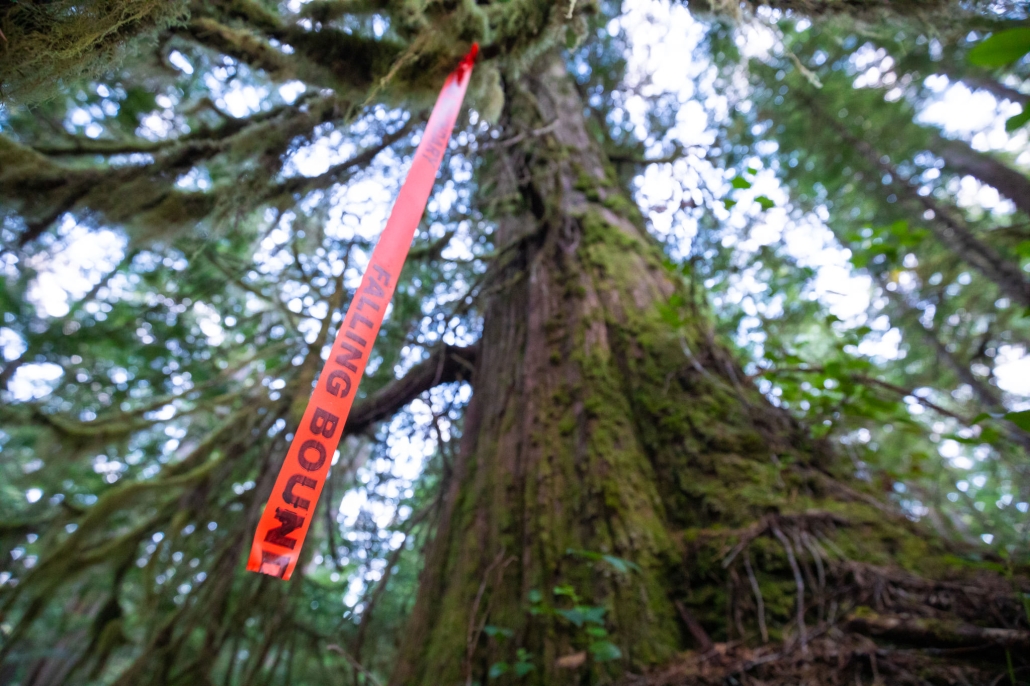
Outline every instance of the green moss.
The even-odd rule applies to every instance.
[[[627,198],[622,192],[610,192],[604,197],[603,204],[605,207],[639,225],[643,226],[643,217],[638,206]]]
[[[579,167],[574,187],[575,189],[581,192],[586,192],[593,189],[596,189],[598,185],[598,181],[589,174],[583,169]]]
[[[584,241],[590,248],[587,253],[593,263],[606,269],[607,275],[616,278],[626,273],[618,270],[627,260],[621,251],[630,250],[638,254],[644,251],[642,241],[635,236],[627,234],[621,227],[615,226],[606,218],[600,210],[590,208],[581,219]],[[633,264],[634,269],[638,266]]]
[[[14,188],[26,183],[39,184],[45,183],[49,179],[56,181],[66,172],[52,162],[45,156],[28,147],[24,146],[5,136],[0,134],[0,159],[4,160],[0,168],[0,184]]]
[[[86,3],[75,0],[55,0],[50,2],[33,2],[9,3],[2,19],[5,49],[0,50],[0,88],[5,99],[13,99],[21,103],[34,103],[55,97],[61,88],[91,77],[109,68],[165,28],[182,23],[188,15],[188,3],[184,0],[108,0]]]

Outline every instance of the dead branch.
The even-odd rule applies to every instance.
[[[857,633],[898,641],[926,645],[963,647],[986,646],[996,646],[1008,649],[1030,650],[1030,631],[999,628],[987,628],[959,622],[951,622],[933,619],[862,613],[851,615],[846,622],[846,628]]]

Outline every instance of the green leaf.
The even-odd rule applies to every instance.
[[[574,598],[576,597],[575,589],[570,585],[559,585],[554,587],[553,591],[554,595],[559,596],[566,596]]]
[[[498,662],[491,665],[488,675],[490,679],[495,679],[506,673],[509,669],[509,665],[504,662]]]
[[[578,606],[574,608],[580,612],[585,622],[601,625],[604,621],[604,616],[606,612],[606,608],[599,606]]]
[[[740,176],[736,176],[731,181],[731,186],[736,189],[748,189],[752,187],[752,183]]]
[[[1007,413],[1002,417],[1006,420],[1011,422],[1024,431],[1030,431],[1030,410],[1014,412]]]
[[[514,667],[514,672],[517,677],[522,677],[535,669],[534,665],[529,662],[517,662]]]
[[[1030,51],[1030,28],[1015,28],[998,32],[976,45],[968,54],[968,61],[975,65],[989,68],[1006,66],[1017,61]]]
[[[486,625],[483,630],[488,636],[493,637],[495,636],[510,637],[514,635],[514,631],[510,629],[491,625]]]
[[[532,603],[536,604],[541,602],[543,598],[542,593],[537,589],[531,589],[528,593],[528,600]]]
[[[615,660],[622,657],[621,650],[614,644],[608,641],[597,641],[589,644],[589,649],[595,661],[600,662]]]
[[[756,168],[752,167],[747,167],[746,170],[751,176],[755,175],[759,172]]]
[[[573,555],[596,561],[601,559],[601,554],[596,552],[586,550],[567,548],[566,554]],[[672,303],[672,298],[670,298],[670,309],[676,306],[676,303]]]
[[[961,444],[974,446],[979,445],[984,442],[982,438],[965,438],[956,434],[952,433],[943,435],[944,438],[953,440]]]
[[[560,615],[576,626],[581,627],[585,624],[594,624],[603,625],[606,608],[598,606],[589,606],[577,605],[571,609],[561,609],[555,610],[556,614]]]
[[[1025,106],[1022,112],[1007,119],[1005,126],[1007,132],[1013,132],[1030,122],[1030,106]]]
[[[598,638],[603,638],[607,636],[608,632],[602,627],[595,626],[591,626],[586,629],[587,634],[593,637]]]
[[[678,327],[683,323],[675,307],[669,306],[665,304],[659,303],[657,307],[661,319],[667,324],[672,327]],[[566,552],[569,554],[584,555],[584,551],[575,551],[570,549]]]
[[[979,438],[979,444],[993,444],[1002,438],[1000,431],[990,426],[984,426],[981,430]]]
[[[758,196],[754,199],[758,204],[760,204],[763,210],[768,210],[775,207],[775,203],[769,198],[766,196],[762,195]]]
[[[731,199],[722,199],[722,201],[726,209],[730,209],[736,205],[738,201]]]
[[[632,562],[621,558],[609,555],[603,555],[602,559],[622,574],[626,574],[631,571],[638,571],[640,570],[639,566]]]
[[[577,608],[571,609],[559,609],[555,612],[566,619],[577,627],[583,626],[585,620],[582,612]]]

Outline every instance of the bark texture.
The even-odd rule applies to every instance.
[[[924,601],[937,587],[913,572],[940,577],[953,573],[948,550],[858,485],[831,452],[765,400],[709,332],[705,317],[669,271],[584,124],[583,107],[560,56],[548,54],[530,74],[507,82],[507,141],[496,145],[482,183],[497,216],[496,243],[502,252],[494,271],[463,441],[392,684],[517,683],[598,683],[636,672],[641,683],[715,679],[739,669],[758,675],[869,673],[869,662],[856,658],[872,644],[861,632],[881,626],[909,627],[899,619],[845,623],[846,612],[867,606],[932,618],[935,610]],[[1011,588],[993,578],[992,586],[1003,628],[1023,631],[1026,622]],[[963,626],[977,624],[975,607],[948,610]],[[742,646],[768,641],[782,652],[757,653]],[[902,592],[887,602],[882,590],[893,584]],[[600,634],[620,655],[599,649]],[[686,659],[680,651],[692,645],[702,649]],[[783,667],[797,656],[805,669]],[[582,621],[592,610],[601,621]]]

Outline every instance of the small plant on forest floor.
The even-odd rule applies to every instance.
[[[594,662],[608,662],[622,657],[622,650],[609,640],[609,634],[604,626],[607,607],[585,604],[573,586],[568,584],[554,586],[552,591],[555,601],[554,605],[547,603],[542,592],[536,588],[528,592],[529,614],[560,617],[577,629],[573,640],[585,645]],[[488,675],[491,680],[511,671],[520,678],[533,671],[532,655],[525,649],[518,648],[515,663],[497,662],[490,666]],[[591,551],[570,549],[565,552],[570,555],[583,558],[592,562],[604,562],[621,575],[640,570],[636,563],[614,556]],[[513,636],[514,632],[510,629],[487,624],[484,631],[488,636],[502,640]],[[571,604],[571,607],[558,607],[564,605]]]
[[[544,602],[542,593],[537,590],[530,591],[529,598],[531,604],[529,612],[534,615],[547,614],[561,617],[577,628],[580,637],[585,636],[588,650],[596,662],[615,660],[622,656],[621,650],[609,640],[607,631],[604,627],[604,619],[607,609],[601,606],[584,605],[572,585],[560,585],[553,588],[553,593],[556,599],[565,598],[572,604],[571,608],[553,607]]]
[[[490,667],[488,675],[491,680],[499,677],[509,671],[513,671],[516,677],[520,678],[532,671],[535,667],[532,663],[532,657],[526,649],[522,648],[518,648],[516,652],[516,661],[512,664],[505,662],[497,662]],[[507,636],[512,634],[511,630],[503,629],[496,627],[491,627],[498,630],[499,635]]]

